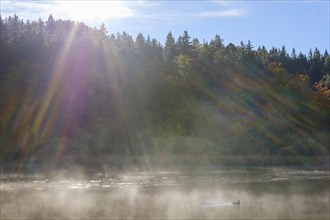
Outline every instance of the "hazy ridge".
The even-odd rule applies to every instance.
[[[330,116],[330,58],[327,50],[322,54],[317,48],[308,55],[289,53],[284,49],[259,47],[255,49],[251,42],[225,45],[218,34],[211,42],[200,43],[198,39],[190,37],[187,30],[175,40],[170,31],[163,46],[155,39],[138,35],[135,39],[127,33],[109,34],[103,25],[99,28],[91,28],[81,23],[71,21],[55,20],[51,15],[47,21],[22,21],[16,15],[1,20],[1,160],[3,167],[37,169],[41,166],[60,168],[74,166],[93,169],[101,169],[133,167],[165,169],[170,167],[183,168],[204,166],[275,165],[325,165],[329,164],[330,138],[329,132]]]

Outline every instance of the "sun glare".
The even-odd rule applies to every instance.
[[[123,6],[122,2],[114,1],[60,1],[59,5],[62,14],[64,14],[69,18],[75,20],[86,20],[84,19],[93,20],[101,20],[103,21],[110,18],[120,18],[129,17],[133,16],[133,12],[130,8]]]

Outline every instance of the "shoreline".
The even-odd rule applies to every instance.
[[[82,173],[88,176],[97,174],[114,173],[139,172],[180,172],[184,173],[191,172],[210,172],[222,170],[228,170],[232,169],[239,170],[277,169],[290,169],[313,170],[330,170],[330,165],[329,156],[296,158],[294,160],[277,156],[264,156],[260,155],[246,156],[231,156],[214,158],[208,157],[191,157],[176,155],[172,155],[169,157],[157,155],[158,156],[152,156],[149,155],[140,157],[122,156],[109,157],[100,159],[94,158],[95,162],[91,159],[88,163],[59,163],[55,164],[49,163],[38,163],[30,164],[26,162],[21,162],[1,163],[1,175],[13,173],[32,174],[45,174],[50,173],[63,172],[69,175],[69,173]]]

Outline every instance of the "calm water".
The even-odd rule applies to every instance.
[[[183,173],[177,172],[140,172],[120,174],[95,174],[88,178],[75,174],[73,179],[68,173],[49,176],[35,175],[34,176],[6,174],[1,174],[1,201],[0,206],[1,219],[16,219],[20,218],[45,219],[53,218],[68,219],[93,219],[97,218],[114,219],[139,218],[162,219],[258,219],[329,219],[329,182],[330,178],[329,170],[323,170],[263,169],[254,169],[252,170],[227,170],[208,172]],[[232,202],[240,200],[240,205],[233,205]]]

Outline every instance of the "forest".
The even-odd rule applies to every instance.
[[[307,55],[294,51],[287,51],[285,47],[268,49],[263,46],[254,47],[250,41],[235,45],[231,43],[225,45],[219,34],[208,42],[189,36],[188,30],[184,30],[181,36],[176,37],[169,31],[164,44],[155,39],[140,33],[134,38],[127,32],[113,34],[103,24],[96,29],[79,22],[57,19],[50,15],[47,20],[23,21],[17,14],[5,18],[1,17],[1,69],[0,73],[1,91],[1,157],[2,169],[37,170],[45,167],[58,168],[77,166],[90,169],[119,169],[139,167],[145,169],[193,168],[203,166],[289,166],[329,164],[330,138],[330,59],[328,51],[321,52],[315,47]]]

